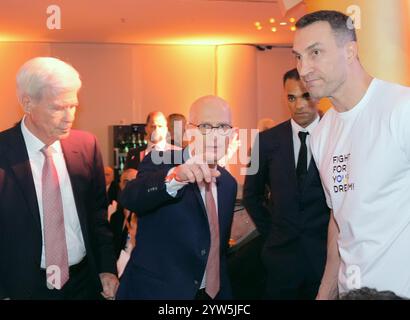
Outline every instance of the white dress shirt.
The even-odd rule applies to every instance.
[[[75,202],[71,183],[61,146],[60,141],[56,141],[50,146],[54,149],[53,159],[57,172],[61,192],[64,215],[65,233],[67,245],[68,261],[70,266],[77,264],[85,257],[86,252],[80,224]],[[42,197],[42,171],[45,158],[40,150],[46,145],[30,132],[25,123],[25,117],[21,123],[21,129],[26,146],[34,182],[38,203],[42,232],[42,238],[43,240],[42,247],[41,268],[46,268],[44,234],[43,212]]]
[[[298,157],[301,145],[301,142],[299,137],[298,134],[300,131],[309,133],[306,138],[307,152],[307,170],[309,167],[312,156],[312,154],[310,144],[310,139],[312,132],[316,127],[318,124],[320,119],[318,115],[317,117],[310,125],[305,128],[302,127],[298,124],[292,119],[291,118],[291,122],[293,137],[293,143],[294,151],[295,163],[295,167],[296,169],[298,158]]]

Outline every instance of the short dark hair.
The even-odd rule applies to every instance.
[[[390,291],[380,291],[366,287],[363,287],[363,288],[352,290],[346,293],[342,294],[341,295],[339,299],[340,300],[404,300],[404,298],[397,296],[394,292]]]
[[[285,85],[286,81],[289,79],[293,79],[298,81],[300,80],[300,76],[297,69],[295,68],[286,72],[283,77],[283,85]]]
[[[353,22],[352,18],[348,16],[341,12],[332,10],[322,10],[307,14],[298,20],[295,25],[297,29],[301,29],[310,25],[314,23],[323,21],[328,22],[332,30],[336,36],[338,44],[343,44],[347,41],[357,41],[357,38],[355,28],[352,28]]]

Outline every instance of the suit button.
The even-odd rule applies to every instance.
[[[200,284],[199,283],[197,280],[194,280],[194,283],[196,286]]]
[[[206,250],[204,249],[201,250],[201,254],[202,256],[206,255]]]

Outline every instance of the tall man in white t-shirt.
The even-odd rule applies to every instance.
[[[297,60],[297,68],[312,98],[329,97],[334,107],[327,112],[312,135],[311,143],[312,153],[320,173],[328,204],[333,210],[328,232],[328,256],[325,271],[317,299],[334,299],[339,294],[360,287],[370,287],[379,290],[390,290],[401,296],[410,297],[410,257],[408,250],[410,239],[410,141],[410,89],[373,78],[363,69],[358,57],[358,45],[352,21],[344,14],[334,11],[319,11],[304,16],[297,23],[293,50]]]

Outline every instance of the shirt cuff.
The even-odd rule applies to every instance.
[[[172,180],[168,181],[165,182],[166,188],[167,193],[171,196],[174,197],[176,197],[178,191],[188,184],[187,182],[180,182],[172,178]],[[172,175],[175,169],[176,168],[173,168],[168,171],[167,176],[168,177]]]

